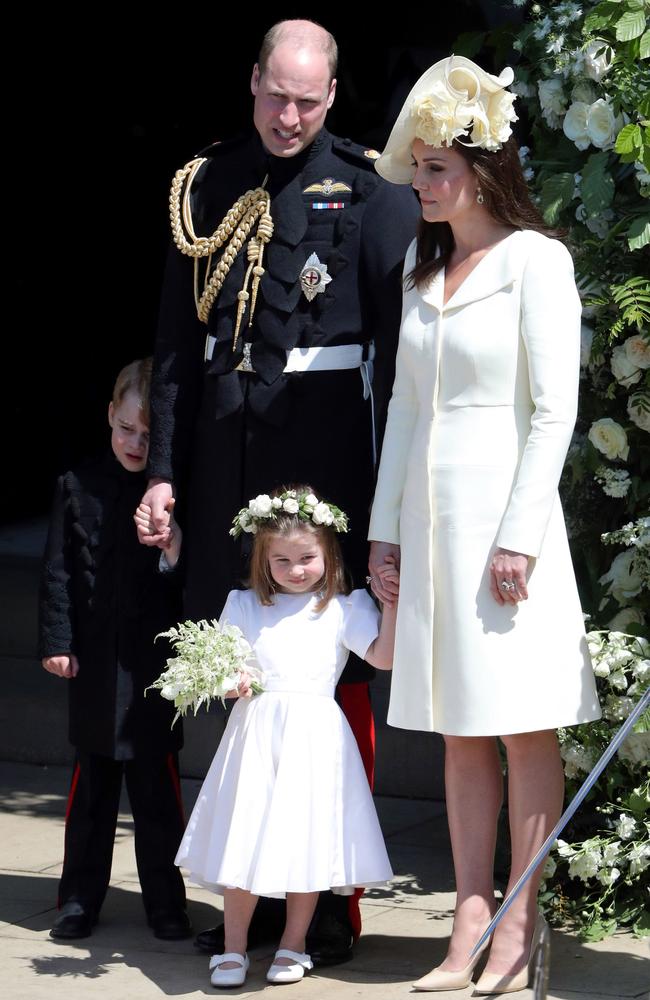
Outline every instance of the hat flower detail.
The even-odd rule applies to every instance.
[[[337,507],[320,499],[312,493],[300,493],[295,490],[288,490],[273,497],[265,494],[261,494],[250,500],[248,506],[240,510],[233,520],[233,525],[229,533],[234,539],[245,533],[255,534],[261,524],[276,522],[279,516],[286,515],[295,516],[299,521],[332,527],[338,533],[345,533],[348,529],[348,516]]]
[[[512,123],[518,119],[514,109],[515,94],[505,89],[514,81],[513,69],[507,67],[497,76],[488,73],[470,59],[452,55],[431,66],[414,85],[406,99],[391,132],[383,152],[375,162],[376,171],[388,181],[398,184],[411,184],[415,171],[412,156],[412,144],[417,138],[433,148],[450,147],[455,142],[492,151],[499,150],[512,134]]]
[[[415,119],[415,137],[419,138],[432,147],[451,146],[454,140],[463,141],[465,145],[482,147],[491,150],[498,150],[512,133],[511,123],[517,119],[513,106],[516,95],[502,89],[492,94],[482,89],[478,74],[467,66],[455,67],[451,57],[444,69],[444,79],[437,79],[430,84],[429,92],[415,97],[411,106],[411,114]]]

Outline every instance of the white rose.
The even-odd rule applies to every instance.
[[[627,406],[627,411],[630,418],[640,429],[650,433],[650,411],[642,407],[640,402],[635,404],[633,398],[629,398]]]
[[[253,522],[248,522],[240,524],[244,532],[250,533],[254,534],[257,533],[257,525]]]
[[[626,738],[619,748],[618,755],[624,760],[630,761],[633,764],[647,764],[650,759],[650,732],[643,733],[633,733]]]
[[[619,130],[614,113],[610,104],[605,99],[599,99],[588,109],[587,124],[587,134],[594,146],[601,149],[610,148],[614,143]]]
[[[289,497],[283,501],[283,510],[290,514],[294,514],[298,513],[299,509],[299,504],[297,500],[293,497]]]
[[[558,77],[554,77],[538,81],[538,95],[543,116],[550,128],[559,128],[561,116],[566,112],[567,99],[562,86],[562,80]]]
[[[603,584],[610,584],[607,590],[619,604],[624,605],[628,602],[629,598],[636,596],[641,590],[643,586],[643,579],[634,566],[635,552],[629,549],[617,555],[613,561],[608,572],[599,578],[599,582]]]
[[[634,364],[644,370],[650,368],[650,339],[640,334],[630,337],[625,341],[623,346],[630,363]]]
[[[272,500],[272,507],[276,510],[281,508],[282,506],[282,500],[278,497],[274,497]]]
[[[331,525],[334,519],[333,515],[329,507],[326,503],[322,502],[318,503],[313,512],[312,517],[314,523],[318,524]]]
[[[161,690],[161,695],[164,699],[172,701],[180,694],[183,688],[183,684],[180,681],[175,683],[168,683],[163,686]]]
[[[607,659],[604,658],[593,664],[593,670],[595,675],[601,677],[608,677],[610,673],[610,667]]]
[[[623,840],[631,839],[634,835],[636,824],[634,818],[624,813],[622,813],[616,825],[616,834]]]
[[[612,47],[608,45],[604,40],[596,39],[588,43],[583,50],[584,60],[584,72],[592,81],[599,82],[606,73],[610,70],[615,53]]]
[[[627,459],[629,452],[629,446],[625,430],[617,422],[610,418],[601,418],[593,423],[589,431],[588,438],[594,446],[610,460],[617,458]]]
[[[565,135],[572,141],[573,141],[579,150],[586,150],[590,144],[590,138],[587,129],[589,113],[589,105],[583,102],[579,101],[571,104],[565,116],[562,127]]]
[[[316,507],[319,502],[318,498],[313,494],[308,494],[304,499],[304,505],[311,507]]]
[[[268,517],[272,510],[272,503],[271,498],[267,495],[263,494],[250,501],[248,507],[250,514],[254,517]]]
[[[631,624],[643,624],[645,620],[644,616],[640,610],[635,608],[624,608],[615,615],[608,624],[608,628],[625,632]]]
[[[628,387],[638,382],[642,378],[642,373],[639,367],[631,360],[625,345],[619,345],[613,349],[611,361],[611,370],[618,383]]]

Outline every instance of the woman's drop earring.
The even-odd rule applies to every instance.
[[[482,205],[484,202],[484,197],[482,192],[479,187],[477,191],[476,200],[479,205]]]

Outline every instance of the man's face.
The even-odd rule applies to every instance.
[[[273,50],[264,73],[260,74],[259,66],[255,65],[251,81],[251,89],[254,96],[254,123],[265,147],[273,155],[285,158],[294,156],[311,144],[323,125],[327,111],[331,106],[335,97],[336,80],[329,81],[329,68],[326,55],[311,49],[297,49],[279,43]]]

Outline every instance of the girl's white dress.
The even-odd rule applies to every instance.
[[[277,595],[272,606],[262,607],[253,591],[231,591],[220,619],[238,626],[253,648],[264,675],[264,694],[236,701],[222,739],[202,787],[175,860],[190,872],[190,880],[222,894],[224,887],[238,887],[259,895],[283,898],[287,892],[335,891],[350,894],[355,887],[383,884],[393,876],[365,772],[352,731],[334,699],[334,690],[351,650],[362,658],[378,633],[379,614],[365,590],[333,598],[322,613],[314,612],[318,594]]]

